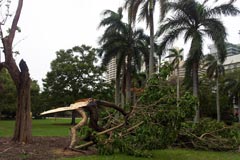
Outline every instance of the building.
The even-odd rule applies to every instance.
[[[107,71],[106,82],[111,83],[111,81],[116,79],[116,68],[117,70],[116,63],[116,58],[112,58],[108,65],[107,66]]]
[[[224,63],[223,64],[226,71],[233,70],[237,68],[240,68],[240,44],[238,44],[226,43],[226,46],[227,56]],[[208,47],[210,51],[210,54],[215,54],[217,53],[217,49],[216,49],[215,45],[212,45],[208,46]]]

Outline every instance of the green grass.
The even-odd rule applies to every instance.
[[[197,151],[182,149],[169,149],[165,150],[160,150],[152,151],[153,157],[151,158],[139,158],[131,156],[123,155],[124,154],[119,154],[108,156],[96,156],[98,155],[92,156],[87,156],[75,158],[71,158],[61,159],[62,160],[148,160],[146,159],[155,160],[239,160],[240,158],[240,153],[226,152],[219,152],[201,151]]]
[[[76,158],[72,158],[60,159],[63,160],[144,160],[148,159],[153,160],[240,160],[240,153],[226,152],[218,152],[202,151],[198,151],[182,149],[169,149],[165,150],[159,150],[153,151],[151,152],[153,156],[152,158],[137,158],[132,156],[128,156],[123,154],[117,154],[109,156],[101,156],[97,155],[91,156],[83,156]],[[46,119],[44,120],[33,120],[32,132],[33,136],[69,136],[70,120],[71,119]],[[0,137],[7,137],[12,136],[14,127],[14,121],[4,121],[0,120]]]
[[[43,119],[41,120],[33,120],[32,123],[32,135],[35,136],[69,136],[69,128],[72,126],[70,125],[71,119]],[[14,129],[15,121],[10,121],[0,120],[0,137],[11,137],[13,134]]]

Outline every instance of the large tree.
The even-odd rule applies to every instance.
[[[22,142],[26,143],[31,142],[32,137],[31,134],[31,116],[30,111],[31,113],[30,98],[30,88],[31,80],[29,74],[28,66],[24,60],[21,60],[18,67],[15,60],[13,56],[13,43],[15,36],[16,31],[18,28],[18,22],[20,17],[23,4],[23,0],[18,0],[17,8],[11,24],[11,26],[8,32],[3,31],[4,26],[9,17],[9,13],[6,13],[7,17],[5,17],[1,20],[0,25],[0,37],[2,42],[4,55],[5,57],[5,61],[0,63],[0,69],[4,68],[8,68],[7,69],[16,87],[17,91],[17,107],[16,118],[15,129],[13,137],[14,142],[15,141]],[[1,1],[1,7],[7,6],[7,11],[9,11],[9,4],[3,5],[4,1]],[[11,1],[7,1],[8,4]]]
[[[49,107],[66,105],[66,106],[71,104],[75,101],[82,98],[93,98],[104,99],[104,95],[107,101],[112,101],[108,98],[112,96],[109,90],[109,85],[106,84],[103,78],[103,74],[105,70],[104,68],[96,65],[98,60],[96,54],[97,50],[89,46],[81,45],[83,46],[77,46],[67,50],[61,50],[56,52],[56,59],[51,62],[51,71],[48,72],[46,77],[43,81],[43,94],[48,97],[47,101],[49,102],[44,103]]]
[[[149,25],[150,37],[150,46],[149,65],[149,76],[154,73],[154,31],[154,10],[157,2],[159,2],[160,15],[161,19],[164,17],[165,13],[165,7],[164,5],[167,0],[125,0],[125,8],[127,8],[128,12],[129,24],[134,24],[136,20],[138,10],[141,8],[139,16],[139,20],[145,20],[148,28]]]
[[[193,95],[198,98],[198,87],[199,81],[198,72],[200,63],[199,62],[203,55],[203,50],[204,36],[206,36],[212,40],[216,46],[219,59],[222,63],[226,56],[226,50],[224,40],[225,42],[226,34],[225,28],[220,19],[218,19],[219,16],[224,15],[228,16],[229,15],[234,16],[238,15],[240,12],[233,4],[235,2],[231,0],[230,2],[212,7],[209,7],[207,4],[208,0],[201,3],[195,0],[180,0],[166,3],[168,12],[174,11],[172,16],[165,19],[158,32],[158,36],[162,35],[162,38],[160,46],[161,50],[164,50],[170,45],[179,37],[183,35],[185,42],[190,41],[190,48],[186,62],[186,77],[192,77],[193,91]],[[196,112],[194,120],[197,122],[199,121],[200,111],[198,106],[195,107]]]

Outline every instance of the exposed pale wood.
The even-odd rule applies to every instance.
[[[54,109],[50,110],[40,113],[40,115],[44,115],[48,114],[61,112],[66,111],[76,110],[76,109],[87,106],[89,102],[76,102],[76,103],[69,105],[71,106],[65,107],[61,107]]]
[[[76,125],[71,128],[71,142],[69,148],[74,148],[75,144],[76,146],[77,138],[77,134],[76,134],[78,129],[87,123],[87,119],[88,119],[87,115],[84,110],[85,109],[80,108],[76,110],[82,117],[82,120]]]

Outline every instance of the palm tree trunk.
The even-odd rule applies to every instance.
[[[123,75],[122,73],[121,87],[121,107],[124,108],[125,106],[126,92],[126,68],[125,64],[126,66],[125,61],[122,67]]]
[[[120,74],[118,74],[116,75],[115,86],[115,104],[118,105],[120,104]]]
[[[127,60],[127,65],[126,80],[126,104],[129,105],[131,104],[131,54],[129,54]]]
[[[154,26],[153,11],[153,0],[150,0],[150,14],[149,18],[150,32],[150,49],[149,64],[149,77],[151,77],[151,76],[154,72]]]
[[[238,118],[240,124],[240,97],[238,97]]]
[[[179,66],[177,66],[177,107],[179,107],[180,91],[180,85],[179,72]]]
[[[221,117],[220,113],[220,109],[219,96],[219,85],[218,76],[216,79],[216,99],[217,113],[217,121],[220,122],[220,115]]]
[[[197,99],[198,101],[198,63],[194,62],[193,65],[192,71],[193,83],[193,97],[194,95]],[[198,123],[200,119],[200,117],[199,104],[196,104],[195,107],[195,112],[194,123]]]

